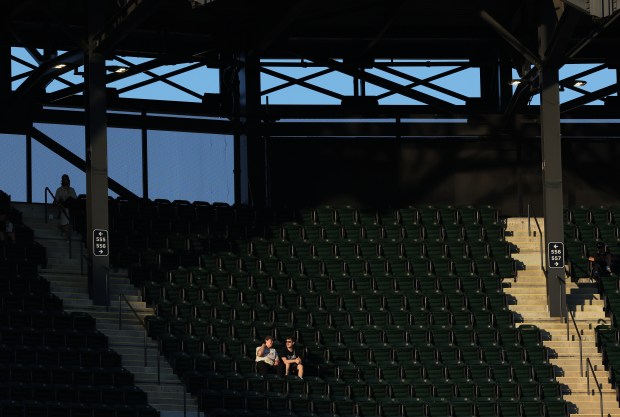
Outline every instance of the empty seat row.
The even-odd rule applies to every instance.
[[[88,404],[76,402],[39,401],[35,399],[31,401],[15,400],[0,400],[0,417],[32,417],[36,416],[59,417],[159,417],[159,411],[148,405],[135,405],[105,404],[101,403],[95,404]]]
[[[146,393],[140,389],[134,386],[119,387],[104,385],[65,385],[35,384],[26,383],[20,384],[10,384],[0,383],[0,400],[29,401],[70,402],[74,403],[93,404],[99,403],[110,404],[119,404],[136,405],[145,404],[147,400]]]
[[[65,366],[37,365],[33,364],[25,365],[8,364],[0,366],[2,378],[0,378],[0,382],[7,384],[33,384],[37,383],[46,384],[54,386],[100,385],[124,387],[133,385],[134,381],[133,375],[125,369],[120,367],[106,366],[107,367],[69,365]]]
[[[0,310],[0,327],[10,327],[14,329],[29,329],[64,331],[95,331],[95,321],[93,317],[85,313],[77,312],[68,312],[53,310],[26,310],[13,309],[9,310]]]
[[[602,226],[609,225],[615,225],[617,216],[620,215],[620,207],[616,206],[594,206],[590,207],[581,205],[582,206],[572,206],[564,209],[564,221],[565,225],[576,225],[580,226],[585,225],[598,225]]]
[[[93,348],[80,347],[55,349],[51,348],[34,348],[30,349],[22,347],[13,348],[1,345],[0,353],[6,364],[13,370],[13,367],[10,361],[12,359],[16,369],[21,369],[19,365],[25,365],[32,364],[48,366],[68,366],[73,365],[87,367],[121,367],[121,358],[119,354],[107,347]]]
[[[491,416],[513,416],[517,417],[526,416],[542,417],[551,415],[564,416],[569,415],[566,403],[545,402],[540,400],[516,401],[507,399],[503,401],[473,400],[455,401],[443,400],[427,402],[418,398],[403,399],[399,397],[398,401],[384,401],[344,399],[333,400],[327,399],[314,399],[310,400],[303,398],[289,399],[277,397],[266,397],[254,395],[247,395],[241,398],[234,396],[238,393],[233,392],[207,391],[200,397],[204,408],[211,410],[210,415],[215,416],[248,415],[249,410],[267,410],[258,415],[272,416],[279,415],[283,411],[297,415],[306,416],[316,415],[368,417],[430,416],[465,417],[478,416],[482,417]],[[249,411],[249,415],[255,415]]]

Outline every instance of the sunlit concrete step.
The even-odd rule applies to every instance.
[[[566,340],[566,332],[559,331],[554,334],[548,334],[551,336],[546,338],[543,337],[543,341],[546,343],[548,341],[555,341]],[[596,336],[592,333],[582,333],[581,336],[582,343],[589,343],[594,344],[596,341]],[[574,333],[569,333],[569,340],[578,343],[579,338],[577,334],[573,332]]]
[[[585,312],[594,312],[592,311],[600,312],[602,317],[606,316],[605,315],[603,311],[603,304],[601,303],[598,303],[594,304],[579,304],[569,305],[570,309],[576,316],[580,313]],[[596,300],[599,301],[601,300]]]
[[[518,270],[516,280],[513,281],[518,285],[546,285],[546,279],[544,275],[539,273],[535,271],[534,272],[526,270]]]
[[[546,296],[547,294],[546,287],[541,285],[513,285],[507,288],[504,288],[504,292],[514,295],[524,295],[527,299],[531,295],[539,296],[542,295]]]
[[[598,391],[595,386],[591,386],[591,391],[595,390],[596,395],[588,395],[585,389],[583,392],[577,393],[573,392],[570,396],[570,400],[581,409],[589,409],[600,410],[600,405],[599,401],[600,396]],[[616,394],[614,390],[603,390],[602,394],[604,405],[604,409],[606,408],[612,410],[615,408],[610,405],[617,404],[616,398]],[[608,403],[607,407],[605,407],[605,403]],[[616,408],[616,411],[620,411]]]
[[[600,404],[599,395],[597,391],[596,395],[590,395],[591,399],[581,401],[573,402],[575,405],[579,413],[576,415],[581,416],[585,414],[594,414],[598,413],[598,417],[600,417]],[[620,410],[613,404],[618,402],[613,398],[607,397],[603,394],[603,416],[607,417],[609,413],[616,413],[620,412]]]
[[[541,226],[541,228],[544,224],[544,217],[535,217],[531,215],[529,217],[524,215],[525,216],[519,216],[507,217],[506,220],[506,226],[509,227],[513,227],[516,225],[523,225],[524,222],[527,226],[528,218],[533,225],[535,220],[536,219]],[[532,214],[531,211],[530,214]]]
[[[573,358],[571,358],[570,363],[566,364],[562,364],[562,358],[558,359],[550,360],[553,365],[556,365],[564,371],[562,377],[583,378],[585,379],[581,382],[586,382],[586,372],[588,368],[586,361],[587,359],[584,355],[583,362],[583,375],[581,375],[581,369],[579,365],[579,354]],[[609,373],[604,368],[602,364],[598,364],[595,368],[595,373],[600,382],[607,381]],[[592,382],[592,375],[590,370],[590,378]]]
[[[539,258],[540,248],[540,244],[527,241],[522,241],[510,239],[510,242],[513,246],[513,251],[512,255],[514,259],[518,259],[521,255],[526,254],[526,255],[535,254]]]
[[[587,379],[577,376],[569,377],[559,376],[555,378],[560,384],[565,384],[572,390],[577,390],[580,392],[587,392]],[[608,381],[606,377],[602,377],[602,378],[597,375],[599,382],[603,384],[603,386],[607,385],[609,387]],[[591,375],[590,382],[590,389],[595,389],[598,396],[598,392],[595,385],[594,380]]]
[[[586,412],[581,412],[578,414],[571,414],[573,415],[581,417],[600,417],[601,415],[599,411],[592,412],[589,410]],[[603,414],[604,417],[620,417],[620,410],[614,409],[605,409],[604,413]]]
[[[553,336],[559,340],[567,335],[566,323],[561,323],[555,326],[548,326],[544,328],[547,333]],[[590,334],[595,334],[592,330],[596,323],[591,321],[576,321],[579,332],[582,336],[586,336]],[[576,335],[577,333],[572,322],[573,321],[569,321],[568,332],[569,335]],[[537,325],[537,327],[542,327],[542,323],[540,326]]]
[[[541,284],[546,286],[546,282],[545,277],[538,274],[524,274],[522,270],[517,273],[517,278],[516,283],[514,280],[504,281],[505,282],[514,282],[512,285],[541,285]]]
[[[540,266],[540,254],[536,252],[521,252],[519,253],[513,254],[513,258],[518,261],[520,261],[528,265],[536,265],[536,264]]]
[[[587,416],[594,416],[601,417],[598,401],[599,400],[595,400],[597,401],[590,404],[581,404],[577,405],[578,414],[571,414],[580,417]],[[618,415],[620,410],[616,409],[606,408],[604,403],[603,417],[606,417]]]
[[[511,291],[505,291],[510,297],[507,298],[507,302],[512,309],[513,306],[536,305],[546,304],[547,296],[548,295],[534,292],[526,295],[523,293],[515,293]]]
[[[579,353],[579,346],[578,342],[561,340],[550,340],[544,342],[544,345],[560,353],[566,355],[571,352]],[[598,356],[598,352],[593,340],[588,343],[583,341],[582,347],[584,355],[588,352],[593,355]]]
[[[573,358],[568,358],[550,359],[549,362],[550,363],[558,366],[564,376],[581,376],[582,366],[580,363],[580,358],[577,356]],[[584,359],[583,370],[585,375],[586,364],[585,363],[585,357]]]
[[[516,315],[515,320],[517,324],[521,323],[522,324],[528,324],[532,321],[547,318],[549,318],[549,311],[529,311],[526,309],[522,311],[515,310],[514,311]]]
[[[520,266],[517,272],[517,277],[531,277],[535,276],[537,277],[541,277],[543,280],[545,276],[540,267],[540,262],[538,257],[538,261],[534,264],[529,265],[522,262],[521,261]]]

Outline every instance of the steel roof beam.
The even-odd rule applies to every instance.
[[[403,7],[409,2],[406,0],[401,0],[399,6],[394,8],[393,12],[386,23],[382,28],[377,35],[375,39],[370,42],[367,49],[367,52],[371,52],[376,46],[384,37],[385,35],[392,26],[397,19],[401,16]]]
[[[44,91],[45,87],[56,78],[65,73],[82,64],[84,59],[84,52],[80,49],[67,52],[52,59],[42,64],[37,68],[33,70],[29,76],[14,92],[14,96],[18,99],[22,98],[27,99],[26,95],[30,94],[37,89]],[[54,68],[61,64],[66,66],[62,68]]]
[[[109,24],[100,32],[94,35],[90,44],[97,50],[103,53],[109,52],[128,34],[131,29],[137,26],[142,22],[162,4],[163,0],[128,0],[126,4],[118,11]]]
[[[569,7],[564,9],[560,18],[555,28],[548,46],[545,51],[543,59],[543,65],[547,66],[548,65],[560,67],[563,66],[567,59],[566,55],[572,41],[572,36],[581,17],[581,14],[572,8]]]
[[[532,64],[537,67],[541,67],[542,63],[539,57],[527,47],[488,13],[484,9],[480,13],[480,18],[487,23],[509,44],[519,53]]]
[[[284,89],[294,85],[298,85],[297,83],[290,81],[280,85],[270,88],[261,92],[261,95],[264,95]],[[298,79],[296,80],[300,82],[304,82],[333,72],[335,71],[331,69],[326,69],[315,73]]]
[[[264,73],[289,82],[320,93],[337,99],[341,100],[345,97],[340,94],[327,89],[310,84],[305,82],[300,79],[296,79],[292,77],[282,74],[264,67],[260,67],[260,71]]]
[[[457,114],[462,113],[462,110],[450,103],[436,98],[430,95],[408,88],[407,87],[362,70],[358,68],[353,68],[349,66],[332,59],[323,58],[305,57],[306,58],[342,73],[369,83],[412,99],[429,105],[443,112],[450,114]]]
[[[460,66],[450,70],[419,80],[429,83],[435,80],[454,74],[471,67],[469,66]],[[377,95],[377,99],[379,100],[389,96],[398,94],[394,92],[388,92]],[[410,88],[417,86],[422,84],[419,82],[415,82],[405,85]],[[382,69],[386,67],[381,67]]]
[[[597,100],[602,99],[612,94],[620,92],[620,83],[618,82],[611,85],[574,99],[564,103],[560,105],[560,109],[562,113],[570,111],[587,104]]]
[[[306,8],[306,7],[309,2],[308,0],[299,0],[294,3],[290,9],[288,9],[286,15],[282,17],[278,16],[277,22],[256,44],[247,55],[256,56],[261,56],[280,36],[281,38],[283,32],[288,29],[293,22],[299,17]]]
[[[568,58],[573,58],[577,55],[587,46],[599,35],[606,29],[611,25],[620,17],[620,13],[616,13],[609,17],[599,26],[593,30],[567,53]]]
[[[108,74],[106,78],[106,84],[121,80],[129,77],[163,65],[166,61],[163,59],[152,59],[152,60],[130,67],[128,71],[124,73],[116,73]],[[51,103],[80,93],[85,91],[85,83],[80,83],[64,89],[55,91],[55,92],[47,94],[46,98],[46,102]]]
[[[459,100],[466,101],[469,97],[445,88],[436,85],[429,81],[425,79],[421,79],[399,71],[389,68],[383,68],[382,70],[388,73],[418,84],[443,94],[450,96]],[[436,79],[443,78],[444,74],[443,76],[435,78]]]
[[[34,127],[31,127],[28,132],[32,138],[77,168],[85,172],[86,168],[86,162],[82,159],[47,135]],[[129,196],[136,197],[135,194],[114,180],[108,177],[108,187],[114,192],[122,196]]]
[[[119,94],[159,81],[171,86],[181,91],[200,99],[202,99],[203,95],[184,87],[179,84],[169,80],[168,77],[170,77],[184,73],[198,68],[205,65],[201,63],[197,63],[162,75],[159,75],[150,71],[143,71],[143,73],[153,78],[118,90]],[[116,60],[131,67],[136,65],[119,57],[115,57]]]

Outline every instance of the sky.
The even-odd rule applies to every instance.
[[[226,135],[149,131],[148,165],[149,169],[149,198],[214,201],[233,203],[234,199],[233,160],[233,138]],[[171,81],[182,88],[176,88],[161,81],[150,83],[136,89],[129,88],[136,83],[151,80],[153,75],[164,75],[191,64],[165,66],[152,70],[152,74],[139,74],[109,84],[119,91],[121,97],[190,102],[200,102],[202,93],[219,93],[219,73],[217,69],[202,67],[171,77]],[[141,144],[141,132],[137,130],[108,128],[109,175],[138,195],[142,195]],[[69,174],[78,193],[85,192],[85,174],[36,142],[33,142],[33,201],[43,201],[45,187],[55,190],[63,173]],[[15,201],[25,201],[25,138],[14,135],[0,135],[0,188],[16,196]],[[339,99],[296,85],[261,96],[262,104],[340,104]],[[477,68],[468,68],[436,80],[434,84],[467,97],[480,97],[479,72]],[[84,158],[84,127],[49,125],[35,126],[80,157]],[[438,66],[393,67],[406,75],[401,77],[376,68],[367,71],[399,84],[408,86],[407,76],[425,79],[457,67],[453,61],[443,66],[440,60]],[[347,75],[331,72],[312,79],[308,83],[344,95],[354,95],[353,79]],[[581,78],[587,83],[581,89],[586,92],[594,91],[616,82],[615,70],[605,69]],[[300,61],[263,61],[264,68],[295,78],[300,78],[326,70],[318,67],[275,67],[276,62],[298,62]],[[37,63],[23,48],[13,48],[12,73],[14,77],[28,72]],[[464,104],[464,100],[418,85],[414,89],[454,104]],[[380,99],[379,103],[385,105],[422,104],[396,93]],[[282,85],[287,81],[272,75],[261,73],[261,89],[265,90]],[[596,65],[565,65],[560,72],[560,78],[568,77],[595,66]],[[83,83],[83,66],[63,75],[62,79],[68,83]],[[106,65],[124,66],[142,63],[148,59],[130,57],[119,57]],[[579,97],[580,93],[567,88],[560,92],[560,101],[564,102]],[[371,84],[366,84],[366,95],[382,95],[386,90]],[[56,80],[48,85],[47,91],[52,92],[66,87],[66,83]],[[13,89],[17,88],[25,78],[18,78],[13,83]],[[531,105],[539,104],[539,95],[531,99]],[[183,88],[195,91],[198,96],[186,93]],[[590,105],[602,105],[603,101],[599,100]]]

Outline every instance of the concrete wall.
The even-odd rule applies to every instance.
[[[373,139],[363,138],[344,139],[340,138],[280,138],[269,140],[268,147],[270,190],[272,205],[303,206],[331,205],[380,206],[400,207],[422,203],[472,205],[493,204],[504,215],[526,215],[529,202],[538,216],[542,214],[542,186],[540,141],[535,139],[503,139],[499,140],[414,139],[399,140],[392,138]],[[570,139],[563,142],[564,183],[565,205],[584,204],[620,204],[620,191],[613,172],[620,168],[614,161],[620,157],[620,144]]]

